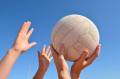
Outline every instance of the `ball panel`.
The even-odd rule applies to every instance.
[[[88,56],[91,55],[94,51],[97,45],[91,37],[89,34],[86,34],[79,37],[79,40],[76,40],[76,42],[71,47],[68,47],[68,52],[67,52],[67,56],[68,58],[65,58],[71,61],[74,61],[78,59],[85,48],[88,48],[88,50],[89,50],[90,54]],[[86,39],[86,37],[88,38]],[[91,43],[88,42],[91,42]],[[92,43],[92,44],[91,44]]]
[[[78,51],[72,46],[67,49],[67,52],[65,52],[66,54],[65,55],[65,59],[69,60],[70,61],[75,61],[78,57],[79,59],[80,53],[78,53]]]
[[[82,50],[83,51],[86,47],[89,51],[91,55],[94,51],[98,43],[95,42],[92,38],[90,34],[88,32],[88,34],[81,36],[80,35],[79,44],[81,45],[82,49],[79,50]]]
[[[99,36],[99,32],[96,26],[92,23],[90,28],[89,29],[89,33],[94,41],[98,43],[99,43],[99,38],[100,40]]]

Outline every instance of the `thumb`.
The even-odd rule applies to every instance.
[[[55,60],[58,58],[58,54],[56,50],[54,49],[53,45],[51,45],[51,49],[53,57]]]
[[[59,49],[59,54],[62,55],[64,54],[64,44],[62,44]]]
[[[29,49],[36,45],[38,43],[34,42],[31,42],[33,43],[29,44],[28,49]]]

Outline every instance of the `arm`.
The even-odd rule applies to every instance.
[[[25,22],[22,27],[19,33],[15,42],[13,46],[8,52],[6,56],[1,60],[0,65],[0,79],[6,79],[8,76],[11,70],[17,59],[21,54],[29,49],[35,45],[36,45],[36,42],[30,43],[28,42],[31,35],[33,31],[33,30],[32,28],[29,32],[29,28],[31,24],[31,22]]]
[[[58,54],[58,53],[53,47],[52,45],[51,47],[52,51],[55,65],[56,65],[56,67],[58,74],[59,79],[70,79],[69,71],[68,66],[65,60],[63,55],[62,54]],[[61,47],[60,50],[60,51],[64,50],[62,48],[64,47]]]
[[[39,66],[38,70],[34,78],[32,79],[43,79],[44,76],[49,66],[50,62],[52,59],[51,53],[50,46],[47,48],[44,46],[41,53],[38,52]]]
[[[83,52],[77,61],[73,65],[71,69],[71,79],[80,79],[80,74],[82,72],[83,69],[89,66],[89,65],[91,65],[93,62],[98,56],[99,55],[100,45],[97,46],[93,54],[91,56],[87,58],[88,54],[89,54],[89,51],[86,49]],[[87,58],[87,59],[86,58]]]

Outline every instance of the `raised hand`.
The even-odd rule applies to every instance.
[[[31,23],[32,22],[27,21],[29,22],[23,22],[25,23],[21,26],[23,27],[21,28],[16,40],[13,46],[8,52],[5,56],[0,63],[0,79],[7,79],[8,75],[9,75],[11,70],[17,59],[21,54],[22,53],[26,51],[35,45],[36,45],[36,42],[29,43],[29,39],[33,31],[33,30],[32,28],[29,32],[29,30]]]
[[[73,65],[71,69],[71,77],[72,79],[80,79],[79,75],[82,70],[93,63],[93,62],[97,58],[100,52],[99,51],[100,51],[100,45],[97,46],[93,54],[90,57],[87,58],[88,55],[89,54],[89,51],[86,49],[83,52],[77,61]],[[87,58],[87,59],[86,58]]]
[[[46,46],[44,46],[41,53],[39,51],[38,54],[39,62],[39,66],[45,69],[47,69],[52,59],[52,55],[51,50],[49,45],[46,49]]]
[[[51,53],[50,46],[47,47],[47,49],[45,45],[42,49],[42,50],[41,54],[39,51],[38,53],[39,67],[39,68],[34,78],[35,79],[43,79],[44,76],[47,70],[52,59],[52,54]]]
[[[21,28],[16,40],[13,46],[13,50],[14,49],[20,52],[24,52],[36,45],[36,42],[29,43],[29,39],[32,34],[32,33],[34,29],[32,28],[29,32],[29,30],[31,23],[29,20],[28,22],[24,22],[24,23]]]

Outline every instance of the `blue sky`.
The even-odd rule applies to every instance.
[[[32,21],[32,26],[35,30],[30,40],[31,41],[35,41],[39,44],[24,54],[20,56],[13,68],[13,69],[8,79],[32,79],[36,72],[38,67],[37,54],[37,50],[41,50],[42,45],[44,44],[49,45],[51,42],[51,33],[54,26],[57,21],[63,16],[75,13],[83,15],[91,19],[98,27],[100,32],[102,48],[100,57],[95,61],[95,63],[90,66],[83,71],[81,75],[81,79],[119,79],[120,77],[120,73],[119,68],[120,70],[120,64],[119,59],[120,61],[120,55],[119,51],[120,47],[120,25],[119,27],[120,19],[120,1],[118,0],[0,0],[0,59],[2,59],[10,48],[12,47],[12,45],[23,22],[28,20]],[[52,61],[44,79],[57,79],[57,75],[54,63]],[[69,66],[70,67],[71,67],[72,63],[68,62]]]

